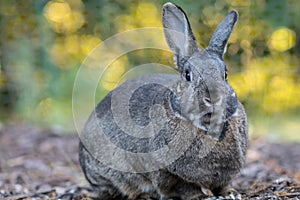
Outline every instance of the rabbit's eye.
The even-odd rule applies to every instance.
[[[185,70],[185,78],[187,81],[191,81],[191,75],[189,70]]]

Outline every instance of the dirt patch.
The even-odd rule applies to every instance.
[[[78,138],[76,134],[63,135],[52,131],[47,131],[27,125],[11,124],[1,128],[0,133],[0,198],[17,199],[89,199],[91,191],[80,169],[77,156]],[[240,194],[238,199],[300,199],[300,144],[292,143],[270,143],[257,140],[250,142],[250,147],[248,151],[247,163],[238,177],[234,180],[232,185]],[[213,199],[225,199],[221,197]]]

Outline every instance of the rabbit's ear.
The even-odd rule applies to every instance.
[[[176,56],[176,57],[183,58],[187,58],[191,56],[198,48],[194,35],[192,31],[188,20],[185,13],[184,12],[181,8],[171,3],[166,3],[163,7],[163,15],[162,19],[166,40],[170,48]]]
[[[228,40],[230,36],[236,22],[238,18],[238,13],[234,10],[227,15],[227,16],[218,26],[215,31],[211,39],[207,48],[207,50],[217,53],[222,59],[226,51],[227,45]]]

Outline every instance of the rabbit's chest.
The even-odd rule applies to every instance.
[[[237,143],[233,143],[225,146],[221,143],[207,137],[197,136],[193,143],[187,151],[175,162],[169,166],[170,172],[176,174],[185,180],[191,182],[204,186],[208,188],[212,187],[213,185],[222,184],[229,182],[233,175],[237,173],[241,166],[240,158],[235,155],[239,155],[238,148],[239,145]]]

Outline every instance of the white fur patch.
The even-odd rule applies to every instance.
[[[239,112],[237,111],[240,109],[236,109],[236,110],[232,115],[232,117],[236,117],[239,116]]]
[[[154,190],[153,186],[149,184],[143,184],[145,185],[140,185],[139,187],[142,192],[147,193],[153,192]]]

